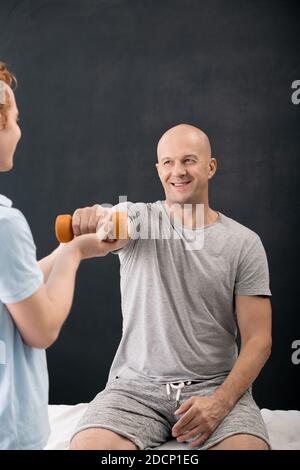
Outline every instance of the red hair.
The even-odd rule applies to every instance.
[[[0,80],[4,82],[10,87],[13,89],[17,86],[17,82],[16,78],[13,73],[9,70],[6,64],[0,61]],[[2,123],[2,127],[4,128],[6,124],[7,118],[7,111],[10,106],[10,102],[8,93],[6,93],[6,100],[5,104],[0,104],[0,115]]]

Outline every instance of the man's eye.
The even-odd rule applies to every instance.
[[[170,164],[170,161],[165,161],[164,163],[164,167],[165,166]]]
[[[195,161],[192,159],[186,159],[185,162],[188,163],[192,163]]]

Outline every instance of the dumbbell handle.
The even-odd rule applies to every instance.
[[[72,240],[74,236],[72,225],[72,216],[68,214],[63,214],[56,217],[55,226],[55,232],[57,240],[61,243],[66,243]],[[112,212],[112,220],[114,229],[113,232],[113,239],[128,239],[127,214],[127,212]]]

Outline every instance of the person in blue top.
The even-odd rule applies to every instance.
[[[45,351],[56,339],[71,307],[77,270],[81,260],[88,258],[107,254],[107,242],[102,242],[96,234],[79,236],[66,245],[61,245],[50,255],[38,262],[36,258],[36,249],[28,223],[22,213],[13,207],[10,200],[1,194],[0,199],[0,449],[41,449],[46,445],[49,434],[49,426],[47,409],[48,403],[48,377]],[[9,171],[13,166],[14,153],[21,134],[18,122],[18,110],[12,86],[17,83],[15,78],[4,63],[0,63],[0,172]]]

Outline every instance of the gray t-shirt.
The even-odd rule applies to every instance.
[[[117,376],[130,378],[146,377],[161,383],[185,380],[201,380],[226,375],[230,372],[237,358],[235,295],[261,295],[270,296],[268,264],[264,248],[258,235],[244,226],[220,213],[216,222],[196,231],[205,238],[203,248],[198,250],[189,250],[190,237],[185,236],[190,232],[195,234],[195,230],[182,228],[172,223],[163,201],[152,203],[125,203],[115,206],[113,210],[126,210],[137,234],[123,249],[116,252],[120,258],[121,293],[123,324],[122,338],[111,368],[108,381]],[[149,225],[152,233],[160,233],[159,237],[147,239],[141,228],[147,226],[146,233],[150,234]]]

